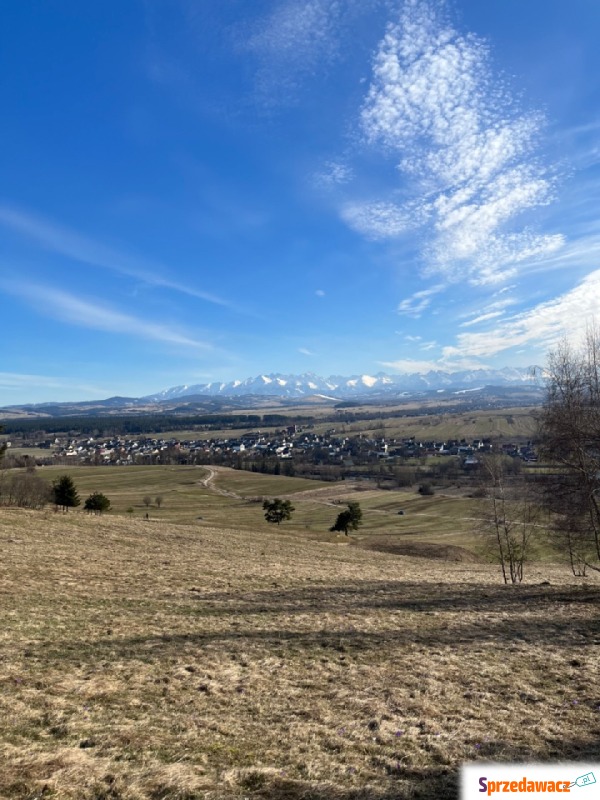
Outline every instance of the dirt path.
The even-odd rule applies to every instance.
[[[207,470],[207,476],[200,480],[198,484],[203,486],[210,491],[223,496],[241,500],[246,499],[234,492],[217,486],[215,482],[218,474],[218,469],[208,466],[202,467]]]

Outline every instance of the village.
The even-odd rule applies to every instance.
[[[109,465],[222,464],[239,468],[288,474],[295,474],[295,465],[328,465],[348,469],[376,464],[391,465],[449,457],[465,470],[476,468],[481,453],[498,452],[529,463],[538,460],[532,443],[494,442],[490,438],[438,441],[388,437],[363,434],[348,436],[334,428],[319,433],[293,425],[278,430],[266,432],[254,431],[228,437],[221,435],[211,438],[181,439],[174,437],[106,437],[62,435],[43,439],[21,441],[17,438],[10,442],[8,453],[19,451],[27,459],[29,448],[37,465]]]

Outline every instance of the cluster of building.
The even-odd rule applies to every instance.
[[[322,432],[300,429],[294,425],[281,430],[265,432],[255,431],[232,436],[185,440],[175,438],[119,437],[104,438],[91,436],[69,437],[57,437],[28,444],[49,451],[47,463],[127,464],[196,463],[229,460],[241,461],[266,459],[310,461],[317,463],[335,463],[350,466],[359,464],[436,456],[459,456],[467,466],[475,466],[479,454],[493,451],[491,439],[433,441],[420,441],[413,438],[388,438],[384,436],[354,435],[348,436],[333,429]],[[524,445],[506,443],[496,446],[496,451],[528,461],[535,461],[537,457],[531,443]]]

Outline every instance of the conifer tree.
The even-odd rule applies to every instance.
[[[70,508],[80,505],[80,499],[74,483],[71,477],[67,475],[63,475],[54,482],[52,487],[53,499],[56,506],[61,508],[66,512]]]
[[[347,537],[349,529],[356,530],[362,523],[362,511],[358,502],[351,502],[347,504],[347,509],[339,514],[334,524],[330,529],[331,532],[338,532],[343,531]]]
[[[275,523],[279,525],[282,521],[290,519],[295,509],[289,500],[282,500],[276,497],[273,501],[265,500],[263,503],[263,508],[265,511],[265,518],[268,522]]]
[[[85,500],[84,509],[90,513],[99,514],[109,510],[110,506],[110,500],[103,494],[99,492],[94,492]]]

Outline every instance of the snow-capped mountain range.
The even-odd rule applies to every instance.
[[[457,391],[481,388],[488,386],[543,386],[545,371],[537,367],[507,368],[498,370],[481,369],[453,372],[433,371],[423,374],[418,373],[391,375],[379,372],[375,376],[363,375],[346,377],[336,376],[325,378],[309,373],[298,375],[272,374],[228,382],[213,382],[205,384],[184,385],[172,387],[143,398],[148,401],[157,402],[198,395],[229,397],[252,395],[273,396],[289,398],[300,398],[312,396],[323,396],[334,400],[366,395],[386,395],[440,390]]]

